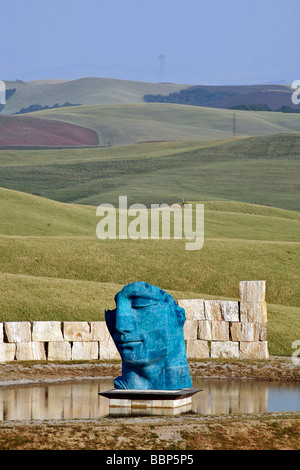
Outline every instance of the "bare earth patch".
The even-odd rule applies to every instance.
[[[63,422],[53,422],[7,423],[0,426],[0,450],[13,450],[17,449],[32,450],[175,450],[225,450],[229,449],[242,450],[299,450],[300,426],[300,413],[292,414],[279,414],[255,416],[248,415],[236,416],[223,416],[211,418],[206,417],[142,418],[102,418],[98,420]]]
[[[93,130],[67,123],[56,121],[41,119],[25,116],[5,116],[1,115],[0,118],[1,131],[0,140],[0,147],[29,146],[43,146],[48,147],[71,146],[94,146],[98,144],[98,140],[96,134]]]
[[[115,377],[121,373],[121,361],[106,362],[104,361],[70,362],[61,363],[42,361],[36,362],[20,362],[0,363],[0,386],[15,384],[50,382],[66,380],[75,380],[88,378]],[[237,360],[207,359],[193,361],[189,360],[188,362],[191,375],[204,378],[208,377],[215,378],[237,378],[263,380],[286,381],[300,381],[300,365],[294,364],[290,357],[272,357],[268,360]]]

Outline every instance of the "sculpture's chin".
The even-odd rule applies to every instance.
[[[151,354],[151,352],[147,351],[143,351],[143,347],[138,352],[138,354],[131,354],[127,351],[122,353],[122,361],[126,364],[128,364],[134,369],[146,367],[153,365],[154,368],[159,362],[164,363],[167,355],[167,350],[161,350]]]

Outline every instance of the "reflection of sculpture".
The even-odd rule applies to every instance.
[[[125,286],[115,297],[116,309],[105,311],[106,323],[122,359],[122,375],[115,380],[115,388],[138,389],[173,390],[191,387],[191,380],[187,364],[183,328],[185,320],[185,311],[177,305],[175,301],[169,294],[157,287],[143,282],[137,282]]]

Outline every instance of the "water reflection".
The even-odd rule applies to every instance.
[[[98,393],[113,387],[113,380],[102,380],[96,381],[75,382],[55,384],[8,387],[0,388],[0,420],[8,420],[61,419],[74,419],[97,418],[108,415],[109,411],[108,400],[99,398]]]
[[[197,394],[192,407],[194,412],[209,415],[224,414],[247,413],[262,413],[267,411],[268,399],[268,387],[264,383],[221,380],[207,379],[201,393]]]
[[[98,395],[98,393],[113,388],[113,380],[103,380],[40,385],[32,385],[0,388],[0,421],[8,420],[77,419],[87,419],[98,418],[109,415],[109,400]],[[192,387],[204,389],[193,396],[192,409],[194,413],[208,415],[246,413],[259,413],[283,411],[300,411],[300,385],[293,383],[272,383],[246,380],[242,381],[210,379],[195,379]]]

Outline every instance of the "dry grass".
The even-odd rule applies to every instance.
[[[95,421],[67,422],[57,423],[34,422],[26,424],[20,423],[16,425],[8,424],[0,426],[0,450],[149,450],[298,450],[300,435],[300,414],[275,414],[277,415],[243,416],[223,416],[211,418],[204,417],[186,418],[181,417],[164,419],[156,418],[131,419],[133,418],[113,419],[105,418]]]

